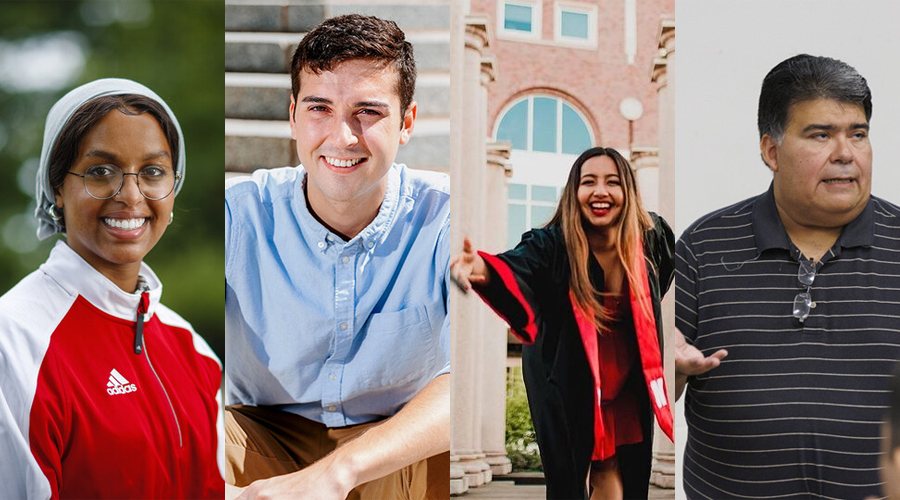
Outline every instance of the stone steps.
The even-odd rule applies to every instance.
[[[301,4],[291,5],[286,2],[278,2],[226,0],[225,11],[225,31],[282,31],[305,32],[322,22],[327,17],[324,5],[305,5]]]
[[[265,120],[283,120],[288,117],[290,100],[290,76],[285,74],[251,73],[225,73],[225,118],[231,118]]]
[[[258,32],[225,32],[225,71],[231,72],[289,73],[293,51],[306,33]],[[428,31],[407,33],[407,38],[414,46],[417,70],[422,72],[449,71],[450,57],[450,32]]]
[[[451,11],[448,1],[423,0],[413,1],[344,3],[338,4],[326,3],[316,4],[293,2],[286,0],[226,0],[225,11],[225,31],[264,31],[307,32],[327,18],[359,12],[395,21],[406,32],[421,30],[446,30]]]

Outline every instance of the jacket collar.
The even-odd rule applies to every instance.
[[[136,313],[141,293],[127,293],[122,290],[83,259],[63,241],[56,242],[47,261],[39,269],[47,275],[73,296],[80,295],[93,305],[105,313],[127,321],[136,321]],[[149,290],[150,303],[145,318],[152,317],[162,293],[162,286],[157,276],[146,264],[141,262],[140,275],[146,280]]]

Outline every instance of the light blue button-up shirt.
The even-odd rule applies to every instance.
[[[226,395],[229,404],[274,405],[332,427],[360,424],[395,414],[434,377],[450,371],[447,308],[449,181],[445,174],[413,170],[394,164],[389,172],[385,198],[374,221],[348,242],[319,223],[307,209],[303,186],[305,171],[300,167],[258,171],[251,176],[231,179],[226,186]]]

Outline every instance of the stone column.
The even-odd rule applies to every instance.
[[[495,314],[483,308],[485,312],[482,323],[483,341],[483,384],[482,445],[485,455],[485,462],[490,465],[492,476],[509,474],[513,468],[506,454],[505,446],[507,329],[505,323]],[[484,232],[485,239],[481,247],[490,252],[498,252],[506,249],[507,221],[507,179],[513,173],[510,162],[511,144],[507,142],[498,143],[492,142],[487,144],[487,167],[485,183],[487,191],[484,219],[485,223]]]
[[[658,142],[659,146],[659,184],[661,188],[659,195],[659,210],[661,214],[673,214],[676,207],[676,194],[671,187],[675,184],[670,180],[674,174],[673,170],[675,150],[673,111],[673,103],[669,92],[667,76],[673,62],[675,34],[675,23],[673,19],[662,19],[658,35],[659,55],[654,61],[652,72],[652,80],[658,84],[659,112]],[[664,488],[674,488],[675,478],[675,446],[659,431],[654,440],[654,460],[651,478],[651,483]],[[663,302],[663,324],[667,338],[676,332],[674,317],[674,289],[670,290]],[[673,403],[674,379],[674,360],[668,342],[665,358],[665,370],[670,402]]]
[[[483,230],[486,168],[486,123],[487,107],[482,64],[484,50],[490,39],[488,21],[483,17],[466,16],[464,25],[461,92],[461,109],[461,122],[457,124],[462,135],[459,142],[462,162],[452,181],[452,210],[455,229],[453,255],[461,249],[462,235],[470,235],[477,244],[485,239]],[[482,399],[481,392],[483,360],[481,355],[484,333],[482,329],[483,306],[475,296],[466,297],[454,290],[453,340],[454,346],[453,371],[453,430],[451,444],[451,470],[451,489],[451,493],[460,493],[471,487],[476,487],[490,481],[491,469],[484,459],[481,440]],[[462,481],[458,476],[460,467],[463,471]]]
[[[659,152],[658,148],[643,147],[634,147],[631,152],[630,161],[632,167],[634,171],[644,208],[649,211],[660,212],[659,195],[660,188],[659,183]]]
[[[465,101],[463,95],[464,78],[463,71],[465,29],[462,21],[469,8],[460,2],[451,2],[452,19],[450,25],[451,46],[450,53],[451,61],[450,84],[451,144],[450,150],[451,160],[451,212],[454,218],[450,227],[451,245],[457,245],[462,238],[464,222],[458,217],[464,204],[462,198],[466,176],[462,154],[466,147],[471,146],[475,138],[463,132],[463,123],[472,118],[471,113],[464,117]],[[452,286],[450,292],[449,314],[453,320],[450,325],[451,333],[451,402],[453,410],[453,419],[450,430],[451,438],[450,488],[451,495],[466,493],[468,488],[465,478],[465,471],[459,464],[459,458],[456,454],[457,444],[463,434],[456,429],[461,406],[456,394],[463,389],[466,377],[462,376],[462,365],[464,360],[459,357],[466,352],[459,349],[457,340],[461,331],[459,319],[459,306],[463,296]],[[451,256],[457,249],[452,247]]]

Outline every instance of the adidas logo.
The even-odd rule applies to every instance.
[[[116,369],[112,369],[110,375],[107,385],[107,393],[111,395],[132,393],[137,390],[136,385],[126,380]]]

